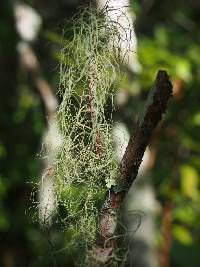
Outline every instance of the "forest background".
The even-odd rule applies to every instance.
[[[130,6],[136,17],[134,25],[138,44],[138,60],[141,67],[140,71],[135,73],[130,72],[124,80],[120,88],[120,98],[124,101],[118,103],[114,120],[122,122],[130,133],[134,128],[138,114],[142,109],[149,89],[152,85],[156,72],[160,69],[167,70],[172,80],[174,88],[174,95],[163,121],[159,128],[154,134],[150,144],[151,158],[148,169],[150,176],[149,181],[154,193],[156,207],[154,211],[153,221],[155,228],[154,245],[159,253],[158,260],[162,267],[170,266],[175,267],[198,267],[200,263],[200,209],[200,182],[199,178],[200,168],[200,112],[199,108],[200,96],[199,90],[200,84],[200,2],[196,0],[159,1],[154,0],[142,1],[130,0]],[[39,228],[34,201],[38,202],[37,197],[34,193],[41,176],[42,168],[42,161],[39,156],[42,145],[42,139],[47,126],[47,116],[44,103],[32,73],[23,66],[20,52],[20,35],[17,30],[12,1],[1,0],[0,6],[0,157],[0,266],[7,267],[22,266],[52,266],[52,247]],[[53,91],[56,95],[59,85],[59,56],[60,46],[59,42],[66,19],[70,19],[77,11],[80,6],[88,5],[87,1],[78,1],[62,0],[56,1],[28,0],[23,2],[34,9],[39,15],[38,23],[39,33],[36,39],[28,42],[40,65],[37,73]],[[68,266],[70,260],[66,255],[60,235],[60,231],[55,229],[54,234],[58,244],[57,255],[59,266]],[[142,245],[139,249],[142,256],[145,249]],[[141,225],[137,232],[145,219],[141,218]],[[144,212],[141,207],[139,212]]]

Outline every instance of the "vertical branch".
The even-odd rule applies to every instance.
[[[91,47],[90,48],[88,61],[89,59],[88,70],[88,80],[89,98],[89,103],[91,118],[92,122],[95,118],[95,112],[94,97],[96,89],[94,77],[94,63],[95,65],[94,58],[94,54]]]
[[[162,205],[161,224],[161,241],[159,253],[160,266],[163,267],[169,267],[170,265],[170,251],[172,235],[172,221],[173,217],[172,215],[173,205],[173,201],[172,197],[170,197],[174,187],[176,186],[177,173],[178,173],[180,161],[178,152],[177,154],[179,142],[178,136],[173,136],[173,150],[172,170],[171,175],[172,179],[170,180],[169,187],[169,194],[164,197]]]
[[[89,108],[92,124],[92,128],[94,128],[97,119],[97,114],[96,110],[95,101],[96,88],[95,79],[95,59],[94,50],[93,46],[92,41],[94,41],[94,34],[92,34],[90,38],[91,38],[91,41],[89,49],[88,58],[88,83],[89,95],[88,100],[89,104]],[[101,147],[102,145],[102,141],[101,134],[99,129],[96,129],[95,151],[95,152],[97,155],[101,155],[103,152]]]
[[[162,242],[160,250],[160,261],[161,267],[169,267],[169,255],[171,239],[171,235],[172,217],[172,204],[170,200],[169,199],[164,205],[162,213],[162,221],[161,230]]]

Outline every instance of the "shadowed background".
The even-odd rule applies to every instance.
[[[200,159],[200,114],[199,105],[200,95],[199,91],[200,81],[200,43],[199,19],[200,5],[199,0],[183,1],[130,0],[130,4],[137,38],[137,68],[128,67],[115,99],[116,109],[114,119],[119,122],[115,136],[120,136],[119,129],[124,132],[122,139],[126,139],[133,130],[138,114],[142,109],[146,96],[158,69],[166,69],[170,75],[174,86],[174,96],[164,119],[154,133],[137,182],[126,202],[125,219],[133,230],[130,246],[131,256],[131,266],[198,267],[200,263],[199,251],[200,235],[200,198],[199,187]],[[40,157],[44,135],[48,130],[48,123],[57,106],[55,97],[59,84],[59,42],[65,21],[73,16],[80,6],[88,5],[87,1],[62,0],[49,2],[37,0],[19,2],[2,0],[0,4],[0,193],[0,265],[4,267],[25,266],[53,266],[55,258],[58,266],[74,266],[68,252],[64,249],[66,241],[62,230],[56,227],[52,230],[55,247],[48,240],[40,229],[38,222],[36,189],[45,163]],[[25,4],[26,9],[20,8],[20,4]]]

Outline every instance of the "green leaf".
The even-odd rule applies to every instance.
[[[188,165],[183,165],[181,168],[181,190],[184,195],[192,198],[196,198],[198,195],[198,174],[196,170],[192,166]]]
[[[188,230],[184,227],[179,225],[174,225],[174,226],[172,230],[173,235],[176,240],[186,245],[188,245],[192,244],[193,240],[191,235]]]

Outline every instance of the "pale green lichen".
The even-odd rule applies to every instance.
[[[66,242],[69,247],[82,248],[84,252],[91,247],[95,238],[97,227],[97,220],[99,211],[103,204],[105,198],[105,194],[111,186],[115,184],[118,171],[118,167],[116,157],[113,148],[111,132],[113,125],[111,116],[105,117],[105,106],[108,100],[112,99],[114,91],[114,83],[119,74],[119,51],[113,43],[116,38],[120,38],[116,24],[111,21],[106,20],[106,15],[102,12],[98,13],[94,10],[88,9],[82,12],[79,17],[75,19],[73,29],[73,37],[70,41],[64,40],[60,58],[60,93],[62,100],[57,113],[57,117],[63,138],[63,143],[52,166],[54,180],[57,200],[64,209],[64,215],[60,214],[61,219],[65,226]],[[90,87],[93,86],[92,97]],[[91,104],[94,110],[91,113]]]

